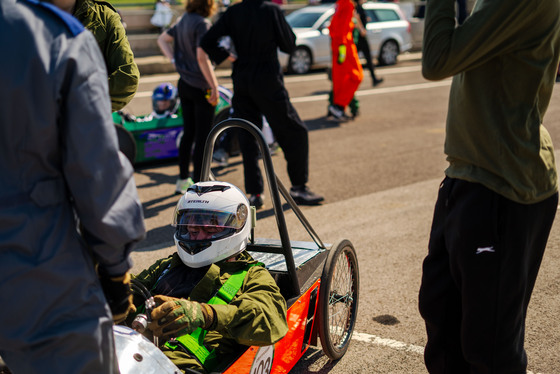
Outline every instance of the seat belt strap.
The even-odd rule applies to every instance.
[[[165,346],[170,349],[175,350],[179,345],[195,356],[200,363],[204,366],[206,370],[210,371],[218,364],[215,350],[209,351],[203,344],[204,339],[207,332],[201,328],[197,328],[193,333],[180,336],[172,340],[165,343]],[[207,303],[211,305],[226,305],[231,302],[241,287],[245,278],[249,268],[256,265],[264,266],[262,263],[250,264],[245,269],[232,274],[217,292]]]

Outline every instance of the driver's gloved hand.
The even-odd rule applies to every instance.
[[[190,334],[198,328],[208,329],[213,325],[215,318],[215,312],[213,308],[207,304],[200,303],[161,295],[155,295],[154,300],[159,306],[152,311],[151,315],[152,321],[148,326],[155,336],[166,339],[183,335]]]
[[[113,315],[113,320],[115,324],[122,323],[130,312],[134,312],[136,308],[133,303],[132,291],[130,286],[131,282],[131,278],[129,272],[119,276],[110,276],[100,269],[99,276],[102,288]]]

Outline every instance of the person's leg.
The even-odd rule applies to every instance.
[[[183,135],[181,139],[178,151],[179,174],[179,178],[184,180],[189,177],[190,158],[194,139],[195,130],[193,124],[195,121],[195,112],[196,108],[193,100],[192,89],[190,86],[181,80],[178,81],[178,91],[182,107],[183,123]]]
[[[358,51],[361,51],[364,56],[366,60],[366,67],[369,71],[371,76],[372,82],[374,86],[380,83],[378,78],[376,77],[375,72],[368,41],[366,37],[360,35],[358,39],[357,47]]]
[[[471,247],[464,247],[457,255],[458,262],[466,265],[460,269],[464,285],[463,304],[462,342],[464,355],[470,366],[472,372],[488,373],[501,372],[525,374],[527,366],[527,359],[524,347],[525,323],[527,309],[559,201],[556,195],[542,202],[534,204],[520,204],[507,199],[491,191],[495,201],[494,226],[495,236],[487,242],[472,242]],[[481,217],[472,214],[472,218],[479,218],[476,228],[483,224]],[[454,242],[464,242],[464,235],[455,237]]]
[[[291,182],[294,186],[306,184],[308,179],[308,130],[290,101],[288,93],[283,86],[278,84],[274,85],[270,84],[268,90],[255,95],[254,99],[257,103],[260,109],[267,119],[274,135],[284,154],[287,164],[287,170]]]
[[[425,321],[428,340],[425,348],[424,357],[426,367],[430,373],[468,373],[468,366],[462,356],[460,342],[461,302],[460,287],[454,282],[449,265],[450,260],[446,240],[446,230],[448,210],[447,203],[451,194],[455,180],[446,177],[441,184],[435,207],[428,247],[428,254],[424,260],[421,285],[419,295],[419,311]]]
[[[479,184],[458,180],[445,180],[438,200],[428,255],[425,259],[420,297],[420,311],[426,322],[428,338],[425,354],[426,365],[430,373],[458,373],[465,372],[488,373],[499,372],[526,373],[526,358],[523,346],[526,310],[555,213],[557,204],[557,195],[539,204],[522,205],[512,202]]]
[[[244,130],[236,131],[243,159],[244,171],[244,177],[245,189],[247,194],[256,195],[262,194],[264,189],[264,185],[262,173],[258,163],[259,153],[257,143],[253,136]],[[235,93],[232,100],[232,104],[234,111],[232,118],[241,118],[247,120],[260,128],[262,127],[262,115],[248,94],[242,90],[235,90]]]
[[[196,182],[200,181],[205,145],[208,135],[213,125],[215,107],[210,104],[206,99],[204,90],[196,89],[200,92],[195,93],[194,108],[194,120],[193,125],[195,134],[194,139],[193,166],[193,181]]]

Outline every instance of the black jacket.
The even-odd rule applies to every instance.
[[[264,63],[279,65],[277,54],[278,49],[289,54],[295,49],[295,35],[287,22],[279,6],[269,1],[259,0],[244,0],[229,8],[210,29],[203,38],[200,45],[215,63],[219,64],[229,56],[229,52],[217,44],[222,36],[230,36],[236,51],[237,59],[233,65],[234,75],[236,69],[252,68],[256,65]]]

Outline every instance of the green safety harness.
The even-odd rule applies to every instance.
[[[165,345],[168,349],[175,350],[180,347],[186,350],[196,357],[196,358],[204,367],[208,372],[217,366],[218,362],[215,350],[209,351],[203,344],[207,331],[201,328],[197,328],[193,333],[177,337],[165,343]],[[210,299],[207,304],[214,305],[226,305],[231,302],[241,287],[249,268],[256,265],[262,266],[265,264],[259,263],[254,264],[250,264],[243,270],[236,272],[231,275],[217,292],[215,296]]]

